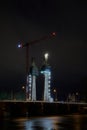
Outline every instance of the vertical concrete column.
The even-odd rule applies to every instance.
[[[36,101],[36,76],[34,74],[32,77],[32,101]]]
[[[44,101],[48,101],[48,76],[46,72],[44,75],[45,80],[44,78]]]

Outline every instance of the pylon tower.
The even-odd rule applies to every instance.
[[[46,101],[50,101],[51,99],[51,89],[50,91],[51,83],[51,66],[49,66],[47,62],[48,58],[48,54],[46,52],[45,56],[44,63],[41,69],[41,74],[45,75],[44,76],[44,95],[43,100]]]
[[[32,64],[30,68],[30,72],[28,77],[29,79],[29,87],[28,85],[29,91],[29,100],[32,101],[36,101],[37,100],[36,93],[36,79],[38,75],[38,69],[35,63],[34,59],[32,59]]]

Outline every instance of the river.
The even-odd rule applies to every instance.
[[[57,116],[41,117],[34,117],[18,118],[8,118],[0,119],[0,130],[87,130],[87,115],[81,115],[75,114],[73,115]]]

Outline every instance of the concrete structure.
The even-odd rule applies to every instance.
[[[29,91],[29,100],[32,101],[36,101],[36,78],[38,75],[38,69],[35,64],[34,59],[32,60],[32,64],[30,68],[30,72],[28,76],[28,81],[29,85],[28,83],[29,87],[28,85]]]
[[[50,83],[51,85],[51,66],[49,66],[47,62],[48,58],[48,53],[45,54],[44,63],[41,69],[41,74],[45,75],[44,76],[44,95],[43,100],[46,101],[52,101],[50,87],[51,87]]]
[[[25,92],[26,96],[26,100],[29,100],[29,95],[30,97],[29,92],[29,76],[30,78],[29,74],[27,74],[26,81],[26,88],[25,86],[26,91]]]
[[[39,39],[34,40],[23,44],[19,41],[18,44],[18,48],[26,48],[26,100],[30,99],[29,98],[29,50],[30,46],[37,43],[51,38],[57,35],[55,34],[57,33],[53,32],[52,33],[43,37]]]
[[[37,100],[36,93],[36,78],[38,75],[38,68],[36,67],[34,59],[32,59],[32,63],[30,68],[29,73],[27,77],[26,93],[27,95],[25,96],[29,98],[26,98],[27,100],[32,101],[36,101]],[[43,101],[48,101],[52,102],[53,100],[51,97],[51,88],[50,90],[51,86],[51,67],[48,63],[48,54],[47,52],[44,56],[44,63],[42,67],[41,68],[41,72],[40,70],[41,74],[45,75],[44,76],[44,80],[43,78],[44,82],[44,88]]]

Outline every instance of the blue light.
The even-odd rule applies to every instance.
[[[21,48],[21,44],[20,45],[19,43],[18,48]]]
[[[18,48],[22,48],[22,43],[20,42],[18,42]]]

